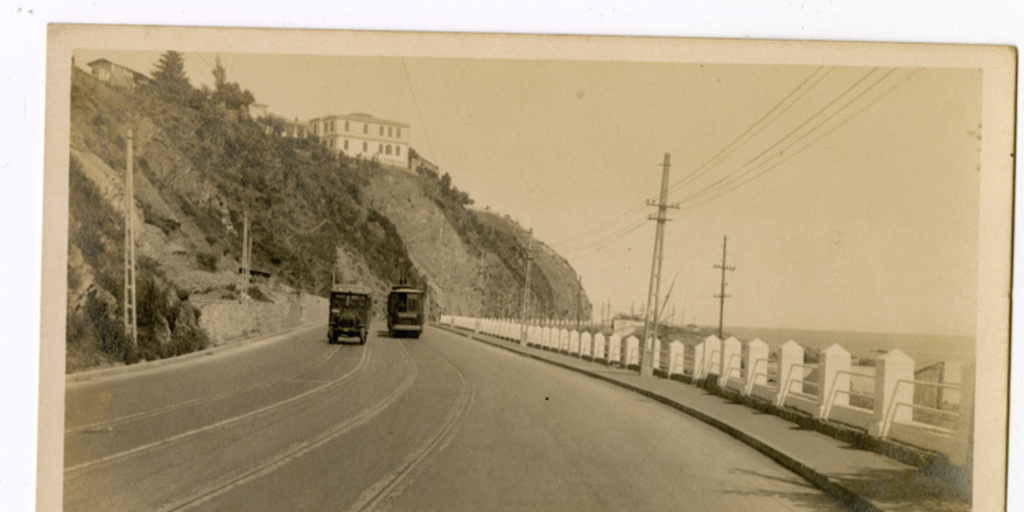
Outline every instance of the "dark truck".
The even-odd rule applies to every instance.
[[[330,304],[328,334],[329,343],[336,343],[341,339],[357,340],[361,344],[365,344],[370,327],[373,300],[370,295],[371,291],[368,287],[360,285],[335,285],[330,296]]]

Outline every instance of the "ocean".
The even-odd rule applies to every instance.
[[[872,358],[893,349],[898,349],[914,359],[918,368],[939,361],[948,360],[969,363],[975,360],[976,341],[974,336],[957,336],[926,334],[841,331],[732,327],[724,330],[729,334],[744,342],[757,338],[775,347],[792,339],[804,346],[821,350],[835,344],[839,344],[853,355],[862,358]]]

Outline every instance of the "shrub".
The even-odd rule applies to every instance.
[[[200,269],[212,272],[216,271],[217,265],[217,256],[211,253],[203,252],[196,253],[196,260]]]

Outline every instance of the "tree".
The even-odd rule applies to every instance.
[[[183,97],[188,96],[192,91],[192,86],[189,79],[184,71],[184,59],[182,53],[170,50],[162,54],[152,74],[155,83],[160,89],[172,94]]]
[[[253,94],[247,90],[243,90],[237,82],[228,82],[226,76],[226,70],[222,65],[218,56],[216,59],[216,66],[213,72],[215,80],[215,89],[212,96],[214,103],[220,103],[233,110],[242,108],[246,108],[255,101]]]

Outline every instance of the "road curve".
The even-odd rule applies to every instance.
[[[302,331],[277,342],[242,351],[227,353],[164,369],[68,386],[66,402],[64,498],[66,510],[477,510],[841,510],[833,500],[751,448],[690,417],[626,390],[429,327],[419,340],[372,336],[366,345],[329,346],[320,330]]]

